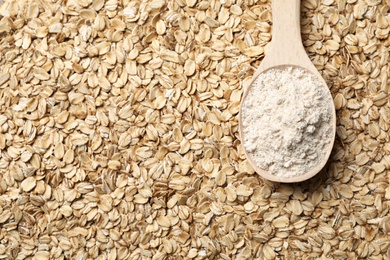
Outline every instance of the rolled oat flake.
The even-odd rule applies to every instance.
[[[273,68],[260,74],[252,84],[242,108],[243,144],[247,153],[259,168],[263,169],[279,177],[287,178],[301,175],[313,169],[325,158],[328,147],[331,143],[332,127],[330,123],[332,116],[332,108],[326,90],[322,86],[321,81],[312,73],[298,67],[288,67]]]

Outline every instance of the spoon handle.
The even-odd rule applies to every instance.
[[[272,40],[271,44],[272,48],[275,48],[281,50],[289,51],[293,48],[303,48],[302,44],[300,26],[300,0],[272,0]]]
[[[319,76],[318,72],[312,63],[307,54],[302,43],[300,24],[300,0],[272,0],[272,17],[273,22],[272,29],[272,40],[270,44],[269,49],[254,76],[255,77],[263,71],[269,68],[280,65],[297,65],[306,68]]]

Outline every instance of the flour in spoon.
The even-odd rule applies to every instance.
[[[249,156],[257,166],[279,177],[289,178],[301,175],[308,172],[324,160],[333,135],[331,122],[333,115],[333,102],[318,78],[306,70],[295,67],[284,67],[279,69],[271,69],[259,75],[250,88],[245,100],[242,105],[243,144]]]

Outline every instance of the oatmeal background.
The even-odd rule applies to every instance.
[[[120,0],[17,1],[5,0],[0,10],[0,258],[5,259],[355,259],[390,259],[389,175],[390,163],[389,127],[390,123],[389,82],[389,0],[302,0],[301,28],[304,45],[311,59],[328,83],[337,109],[337,138],[331,158],[323,172],[306,182],[287,185],[264,181],[251,168],[246,160],[238,135],[238,113],[243,91],[267,50],[272,34],[270,1],[242,0],[201,1],[193,0],[158,0],[138,1]]]

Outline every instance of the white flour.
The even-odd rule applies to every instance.
[[[309,171],[319,163],[326,154],[327,147],[332,131],[330,121],[332,117],[332,103],[318,78],[308,71],[298,68],[287,67],[279,69],[272,69],[260,74],[251,87],[242,107],[243,144],[248,154],[259,167],[277,176],[287,178],[301,175]]]

